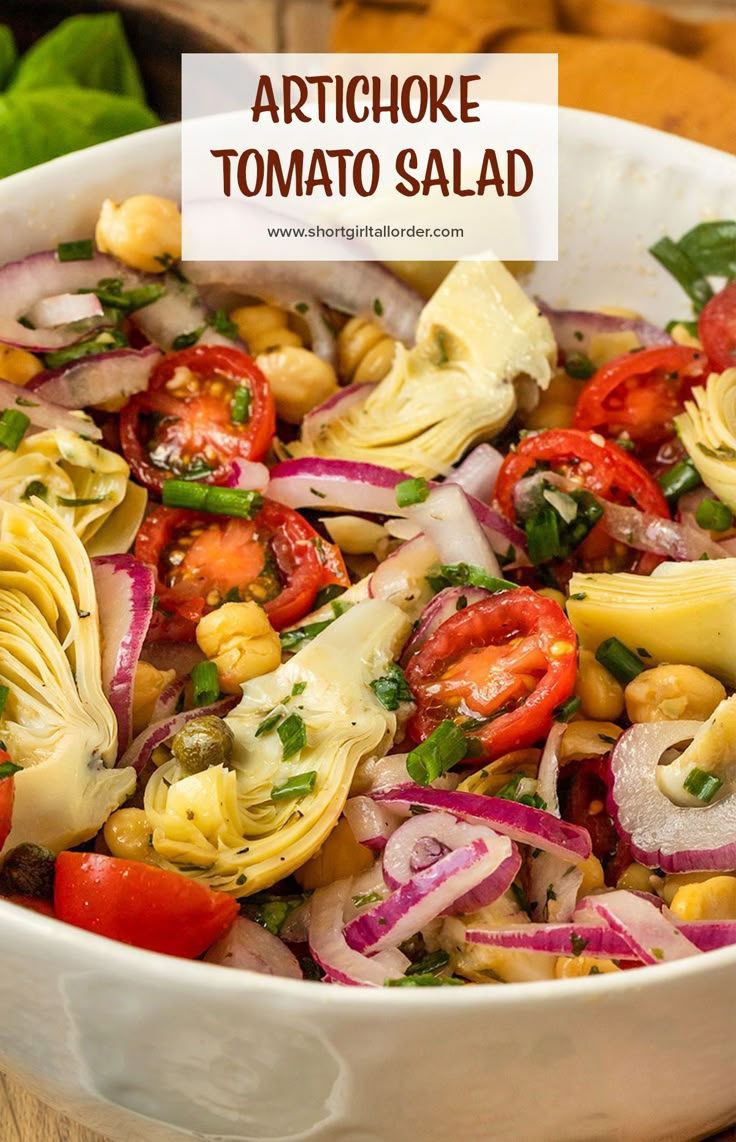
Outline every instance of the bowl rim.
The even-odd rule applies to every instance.
[[[15,939],[41,942],[53,956],[54,944],[85,962],[87,971],[118,972],[133,979],[143,971],[164,990],[189,985],[197,989],[197,995],[220,994],[244,999],[254,995],[273,996],[350,1015],[357,1004],[363,1018],[371,1009],[383,1015],[388,1006],[435,1012],[465,1013],[469,1006],[491,1010],[526,1004],[531,998],[549,1005],[568,1003],[584,996],[608,999],[620,993],[671,986],[693,976],[736,965],[736,945],[706,953],[705,963],[699,955],[655,965],[656,970],[603,973],[599,976],[517,982],[510,985],[441,989],[335,987],[311,987],[311,981],[268,976],[246,970],[222,970],[221,966],[139,949],[62,922],[0,898],[0,921],[6,942]],[[677,166],[706,168],[708,177],[736,181],[736,156],[654,128],[589,111],[559,107],[559,133],[576,139],[620,150],[628,156],[644,158],[648,164],[664,156]],[[167,155],[175,148],[182,124],[170,123],[89,147],[10,176],[0,182],[0,211],[7,195],[21,194],[40,179],[53,183],[55,177],[91,166],[102,167],[111,159],[125,163],[161,143]]]

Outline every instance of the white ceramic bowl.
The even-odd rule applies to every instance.
[[[233,1142],[332,1140],[343,1142],[682,1142],[725,1126],[736,1117],[736,948],[645,970],[569,981],[426,991],[344,989],[241,973],[197,962],[182,962],[123,946],[0,902],[0,1066],[22,1077],[35,1092],[120,1142],[166,1142],[184,1136]],[[561,114],[561,261],[537,267],[532,286],[549,300],[591,307],[604,303],[630,306],[660,320],[687,313],[682,295],[646,254],[646,247],[665,231],[676,237],[700,220],[733,216],[736,197],[736,159],[660,133],[603,117],[564,110]],[[0,183],[0,262],[90,233],[101,199],[145,191],[177,195],[179,166],[177,127],[165,127],[76,154]]]

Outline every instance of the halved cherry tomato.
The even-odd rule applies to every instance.
[[[349,579],[338,549],[321,538],[297,512],[286,506],[264,498],[263,507],[252,521],[159,506],[143,523],[135,543],[135,557],[156,568],[158,604],[149,638],[169,640],[186,640],[194,638],[194,629],[201,616],[227,601],[255,600],[265,609],[273,626],[278,630],[298,620],[311,609],[319,588],[334,583],[349,587]]]
[[[495,494],[502,511],[510,520],[514,520],[513,488],[516,482],[539,465],[566,475],[604,500],[636,507],[663,517],[669,517],[669,510],[661,489],[640,463],[620,447],[596,434],[572,428],[547,430],[524,438],[514,451],[505,456],[496,484]]]
[[[14,773],[0,779],[0,848],[1,850],[10,832],[11,828],[15,789],[14,788]],[[0,748],[0,765],[10,762],[10,755],[4,750]]]
[[[275,406],[268,382],[250,357],[234,347],[204,345],[168,354],[153,369],[147,391],[134,396],[120,412],[120,435],[123,452],[136,478],[149,489],[160,493],[164,481],[169,477],[192,478],[211,484],[226,484],[236,459],[259,460],[266,454],[275,430]],[[249,393],[247,413],[241,423],[233,423],[233,402],[236,389],[244,387]]]
[[[8,902],[13,903],[25,908],[50,917],[55,917],[56,914],[52,905],[49,901],[41,898],[24,895],[12,895],[0,897]]]
[[[703,382],[708,371],[708,363],[704,353],[689,347],[674,345],[647,349],[622,355],[601,367],[585,385],[577,401],[572,423],[574,429],[593,430],[613,438],[625,433],[640,448],[655,449],[674,434],[674,417],[680,413],[694,386]]]
[[[127,944],[184,958],[196,958],[229,930],[240,908],[232,897],[210,889],[178,873],[137,862],[99,854],[64,851],[56,859],[54,906],[57,917],[66,922]]]
[[[555,708],[572,696],[577,670],[577,645],[574,629],[557,603],[522,587],[498,593],[453,615],[438,627],[408,664],[405,675],[418,707],[407,728],[415,741],[424,741],[443,720],[451,719],[480,742],[488,758],[535,743],[549,733]]]
[[[698,322],[698,331],[704,350],[713,366],[720,372],[736,366],[736,282],[732,282],[707,302],[701,311]]]

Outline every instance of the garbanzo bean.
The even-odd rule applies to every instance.
[[[615,722],[624,712],[624,691],[619,682],[597,661],[593,652],[584,648],[580,650],[578,675],[575,692],[581,701],[580,712],[589,718]]]
[[[281,663],[281,643],[264,610],[254,601],[238,602],[226,603],[202,618],[196,627],[196,640],[204,654],[216,664],[221,690],[226,693],[238,694],[243,682],[270,672]]]
[[[271,352],[258,354],[256,363],[268,380],[273,394],[278,416],[290,424],[299,424],[310,410],[329,398],[338,388],[336,372],[331,365],[306,348],[286,345]]]
[[[181,216],[177,204],[172,200],[150,195],[136,195],[118,204],[107,198],[103,201],[95,232],[95,239],[100,252],[112,254],[127,265],[146,272],[163,273],[170,263],[181,258]]]
[[[665,664],[642,672],[625,687],[626,714],[633,723],[651,722],[667,720],[695,720],[706,721],[726,696],[725,688],[719,681],[698,667],[682,664]]]

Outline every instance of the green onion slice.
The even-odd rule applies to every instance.
[[[261,510],[263,498],[259,492],[241,489],[220,487],[171,478],[164,481],[162,492],[162,499],[165,506],[184,508],[248,519],[252,519]]]
[[[21,442],[26,431],[30,424],[30,417],[16,409],[5,409],[0,417],[0,446],[12,451],[16,451]]]
[[[628,684],[645,669],[645,665],[639,657],[615,637],[611,637],[600,644],[595,653],[596,660],[602,665],[624,686]]]
[[[196,664],[192,670],[191,677],[194,704],[198,706],[210,705],[218,699],[220,693],[217,669],[213,662],[205,661]]]
[[[688,774],[683,783],[683,788],[688,792],[706,804],[710,802],[724,783],[720,778],[695,766]]]
[[[282,760],[285,761],[301,751],[307,745],[307,736],[305,723],[299,714],[291,713],[277,726],[277,732],[282,744]]]
[[[60,262],[67,262],[85,260],[92,260],[94,253],[93,244],[91,239],[84,239],[80,240],[59,243],[57,247],[57,257]]]
[[[446,772],[465,757],[467,749],[467,742],[464,732],[450,720],[444,720],[428,738],[409,753],[406,760],[407,772],[418,785],[426,786]]]
[[[307,795],[313,791],[318,776],[315,770],[293,776],[280,786],[274,786],[271,791],[271,799],[275,801],[291,799]]]
[[[422,477],[405,479],[397,483],[395,488],[396,502],[399,507],[406,507],[423,502],[428,498],[430,490],[427,480]]]

